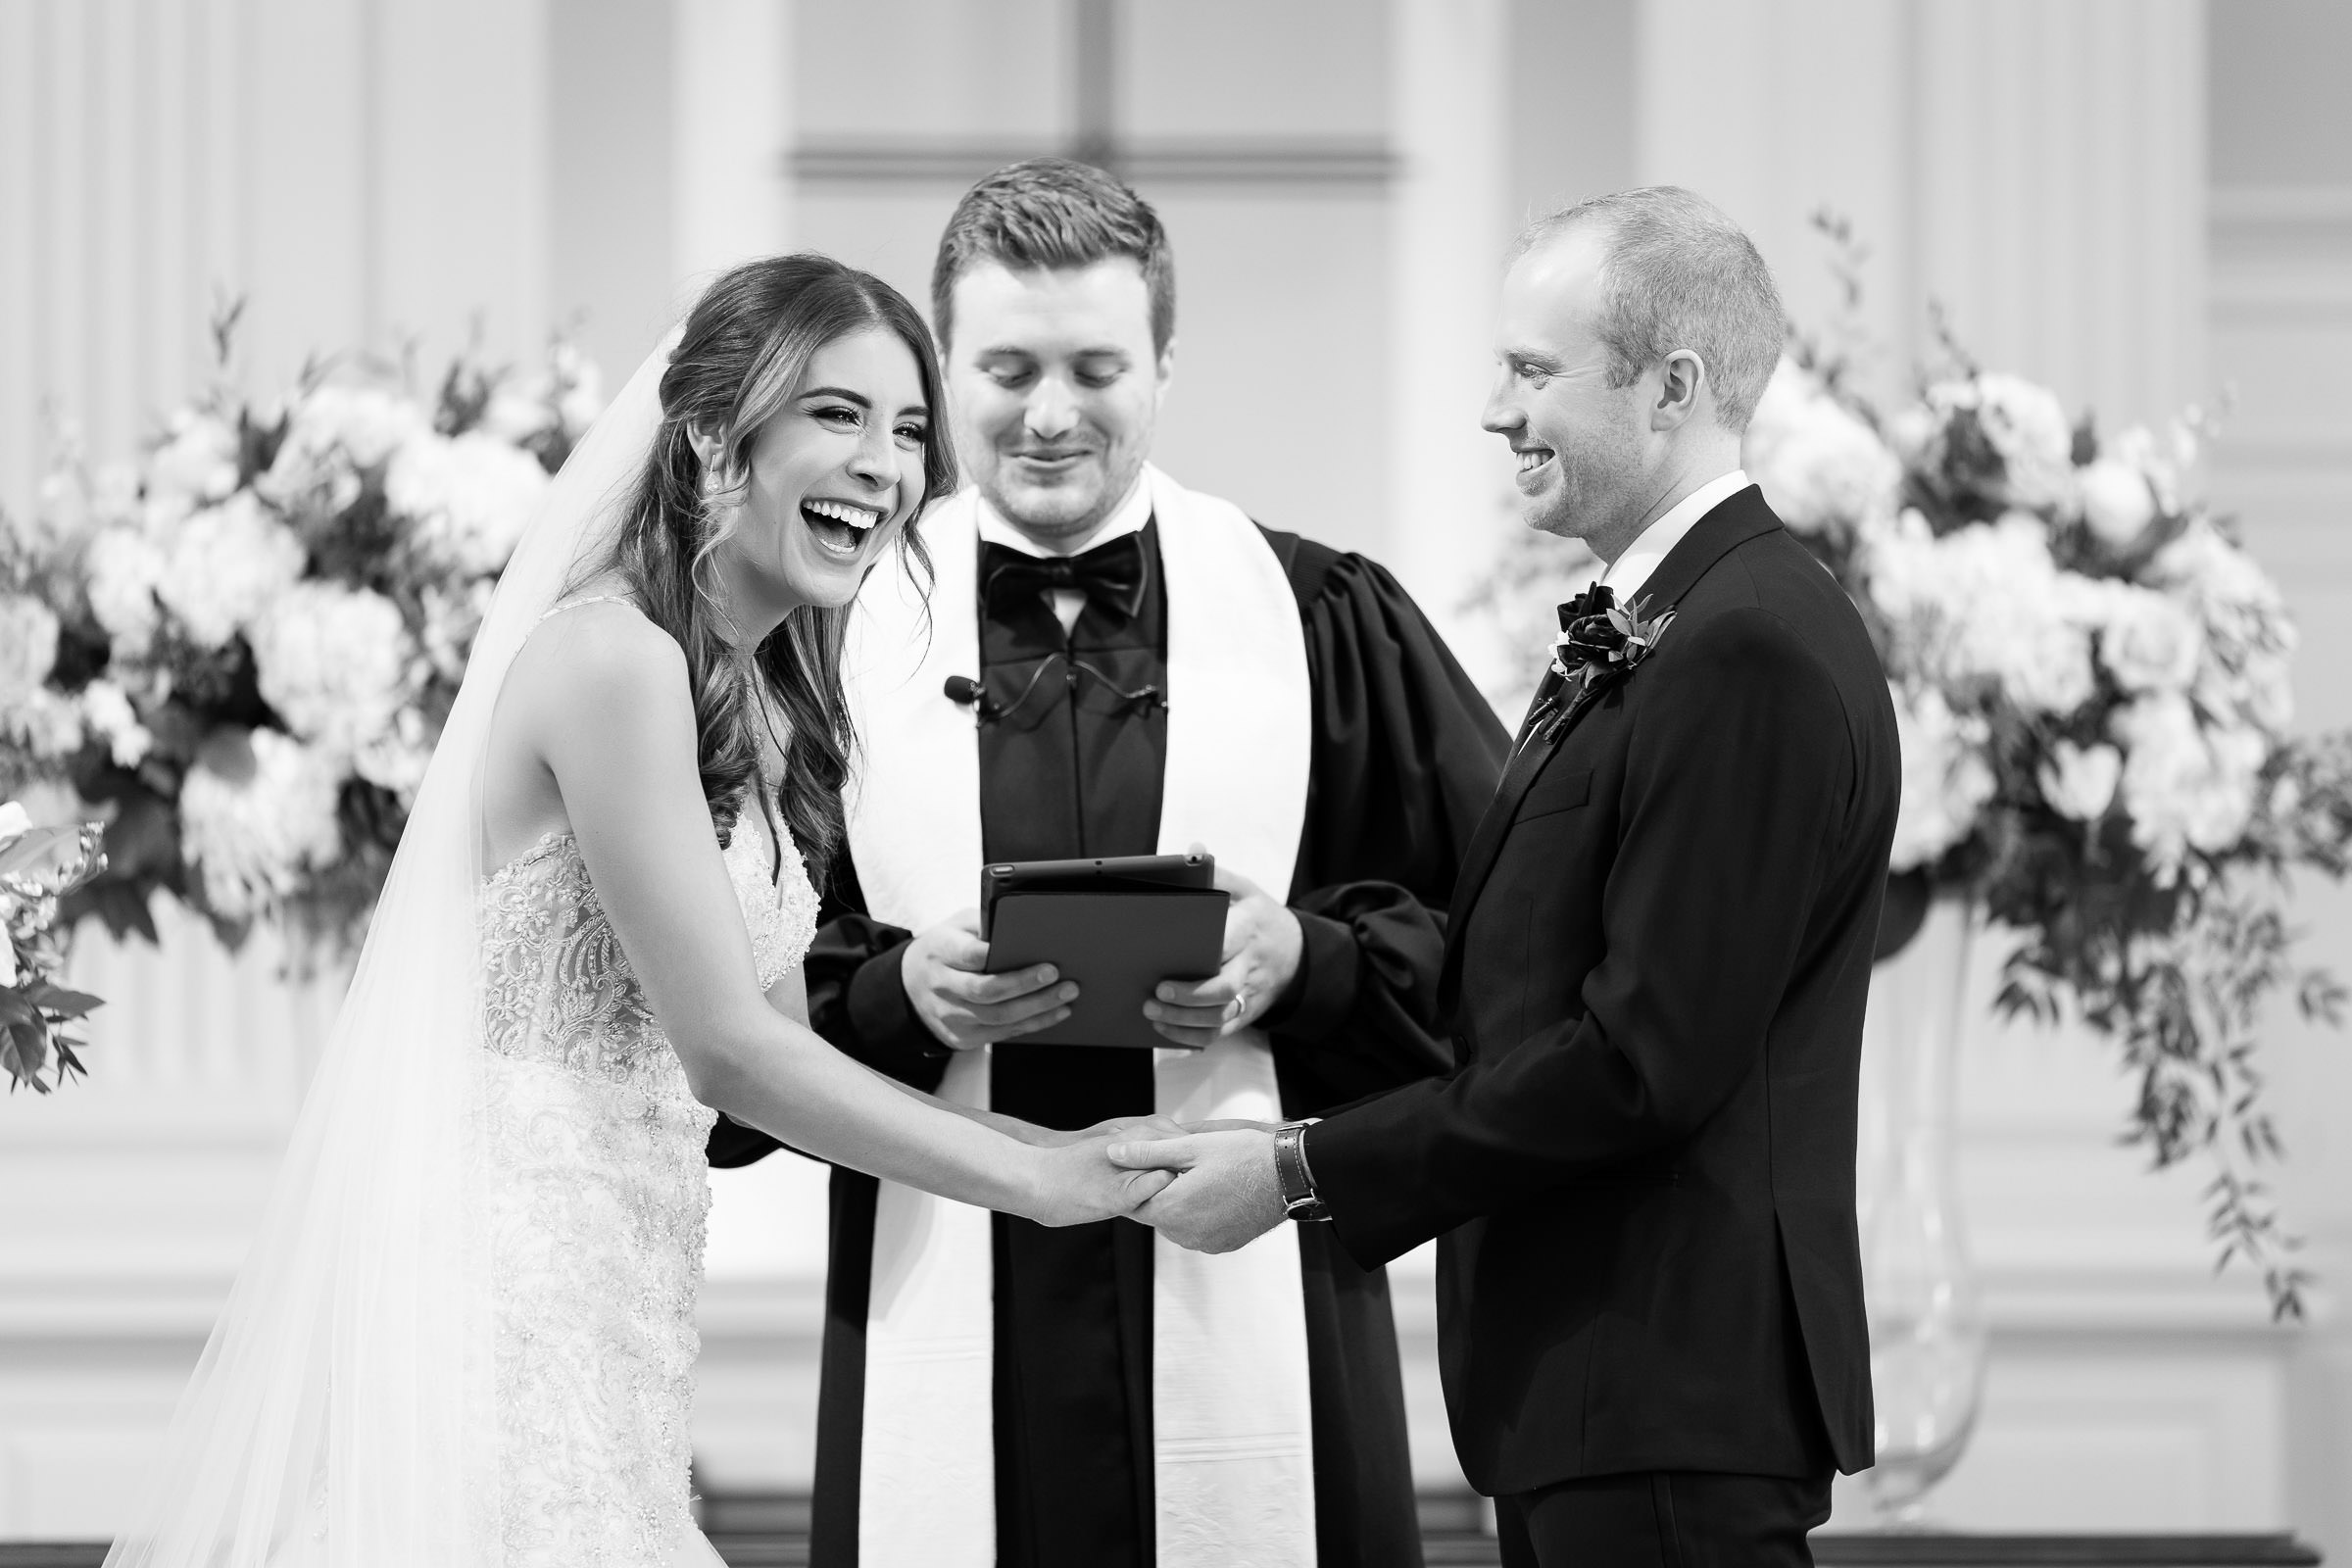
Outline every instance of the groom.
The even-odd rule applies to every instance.
[[[1445,984],[1458,1020],[1458,1070],[1360,1102],[1305,1128],[1217,1131],[1111,1150],[1120,1162],[1187,1172],[1140,1213],[1188,1247],[1232,1248],[1290,1216],[1328,1222],[1350,1256],[1369,1268],[1440,1236],[1442,1360],[1455,1443],[1470,1480],[1495,1496],[1505,1564],[1809,1563],[1806,1532],[1827,1518],[1831,1473],[1871,1463],[1873,1421],[1853,1196],[1856,1086],[1866,989],[1897,803],[1899,760],[1887,686],[1856,611],[1738,469],[1740,437],[1777,362],[1784,317],[1769,271],[1744,234],[1700,197],[1667,186],[1596,198],[1533,225],[1502,286],[1496,385],[1484,423],[1510,442],[1531,525],[1583,539],[1610,565],[1597,586],[1562,611],[1562,645],[1456,883]]]

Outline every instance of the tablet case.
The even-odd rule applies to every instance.
[[[1152,891],[1067,892],[1004,892],[994,901],[989,929],[989,972],[1001,972],[1048,961],[1081,988],[1067,1020],[1007,1044],[1037,1044],[1181,1049],[1153,1029],[1141,1008],[1160,980],[1203,980],[1218,972],[1229,897],[1216,888],[1162,887]]]

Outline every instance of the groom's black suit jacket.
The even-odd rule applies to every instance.
[[[1371,1267],[1441,1234],[1441,1359],[1455,1443],[1468,1478],[1485,1494],[1515,1494],[1574,1478],[1658,1469],[1814,1477],[1871,1462],[1874,1427],[1854,1201],[1857,1077],[1865,1000],[1898,798],[1899,760],[1889,691],[1863,624],[1847,597],[1749,487],[1709,512],[1665,558],[1640,596],[1678,614],[1649,660],[1565,704],[1565,719],[1528,734],[1467,852],[1454,897],[1443,1002],[1457,1019],[1456,1069],[1339,1111],[1306,1135],[1308,1161],[1346,1250]]]

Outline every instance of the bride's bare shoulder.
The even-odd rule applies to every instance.
[[[522,697],[532,709],[556,720],[582,719],[620,729],[635,728],[634,720],[692,716],[692,698],[685,656],[676,641],[628,601],[613,598],[561,609],[534,627],[517,654],[506,683],[506,695]]]

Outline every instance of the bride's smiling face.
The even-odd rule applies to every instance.
[[[801,388],[758,432],[746,450],[748,473],[730,475],[741,485],[726,498],[737,514],[711,554],[733,617],[745,630],[806,606],[832,608],[850,603],[869,569],[895,542],[924,495],[924,454],[932,433],[915,356],[893,332],[873,327],[837,338],[811,355]],[[695,443],[709,464],[718,454],[698,432]]]

